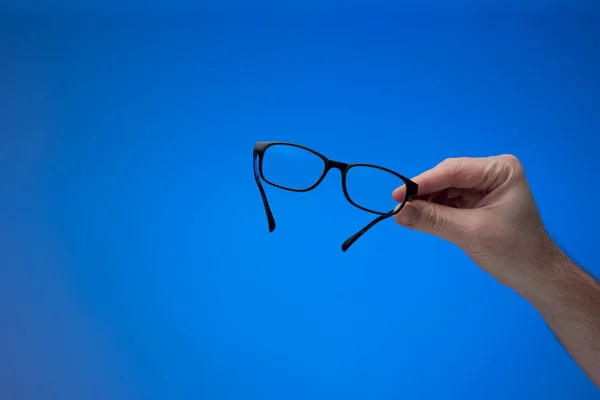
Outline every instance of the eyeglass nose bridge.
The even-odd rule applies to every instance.
[[[348,165],[349,164],[333,160],[329,160],[327,161],[326,170],[328,171],[332,169],[337,169],[342,173],[347,169]]]

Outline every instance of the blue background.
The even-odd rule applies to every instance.
[[[255,140],[277,140],[301,143],[339,161],[376,163],[412,177],[448,157],[515,153],[522,161],[547,226],[562,246],[590,271],[599,272],[597,245],[600,99],[599,17],[593,12],[547,13],[485,13],[329,11],[271,11],[120,14],[3,14],[0,30],[2,67],[0,162],[0,387],[4,398],[157,399],[480,399],[588,399],[598,393],[530,305],[477,268],[461,251],[444,241],[385,222],[363,237],[345,254],[340,243],[373,218],[345,202],[336,170],[316,190],[302,195],[266,187],[279,228],[270,234],[252,173],[251,154]]]

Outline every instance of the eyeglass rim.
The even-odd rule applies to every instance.
[[[264,181],[270,185],[284,190],[296,192],[307,192],[317,187],[322,181],[326,175],[328,171],[327,166],[329,159],[322,154],[314,150],[304,146],[292,143],[282,142],[260,142],[256,144],[262,143],[266,144],[262,151],[263,152],[258,152],[259,157],[259,161],[258,168],[260,176]],[[275,146],[273,145],[282,145],[300,148],[308,151],[314,154],[320,158],[323,162],[323,170],[320,177],[314,184],[307,188],[303,189],[296,189],[283,186],[277,184],[270,181],[264,176],[263,169],[263,165],[264,155],[269,147]]]
[[[408,188],[412,181],[398,173],[388,168],[377,165],[364,163],[354,163],[348,164],[347,168],[343,171],[342,176],[343,183],[342,186],[343,191],[346,198],[351,204],[360,209],[378,215],[394,215],[398,213],[408,200],[409,194]],[[381,170],[392,174],[402,180],[407,188],[404,198],[400,203],[400,207],[396,206],[389,212],[382,212],[370,209],[360,205],[354,201],[348,192],[347,187],[347,175],[350,170],[357,167],[366,167]]]

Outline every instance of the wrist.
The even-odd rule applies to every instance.
[[[532,304],[535,308],[545,308],[556,302],[562,302],[566,293],[572,293],[571,288],[579,286],[587,280],[591,278],[574,263],[556,244],[552,243],[545,251],[543,255],[536,260],[535,265],[531,265],[528,269],[531,273],[527,277],[511,285],[513,289]]]

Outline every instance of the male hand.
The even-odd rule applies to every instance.
[[[561,253],[546,232],[525,176],[523,167],[517,158],[511,155],[501,155],[484,158],[460,158],[448,159],[413,179],[419,186],[418,199],[407,203],[402,211],[395,215],[395,220],[405,227],[433,234],[457,245],[463,250],[482,268],[502,283],[517,289],[522,285],[529,283],[553,265],[548,259]],[[393,198],[400,203],[404,196],[404,186],[393,191]]]
[[[520,162],[514,156],[502,155],[485,158],[467,158],[449,159],[413,179],[419,186],[418,199],[410,202],[394,218],[400,225],[434,234],[459,246],[483,269],[520,294],[538,310],[560,341],[595,384],[600,388],[600,283],[572,262],[550,238],[544,227]],[[405,188],[400,186],[391,194],[396,201],[403,201]]]

